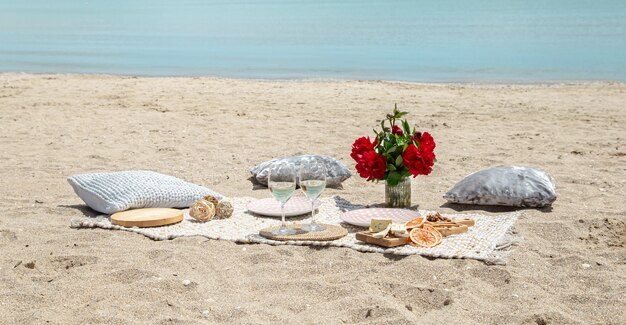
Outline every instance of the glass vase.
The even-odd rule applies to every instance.
[[[407,208],[411,206],[411,181],[410,177],[404,177],[397,185],[391,186],[387,181],[385,184],[385,202],[387,207],[392,208]]]

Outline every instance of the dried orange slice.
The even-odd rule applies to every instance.
[[[422,247],[432,247],[436,245],[441,241],[440,236],[438,237],[435,231],[428,230],[419,228],[413,228],[409,235],[410,240],[414,243]]]
[[[420,226],[421,229],[424,229],[432,232],[437,236],[438,240],[437,245],[440,243],[441,243],[443,236],[441,232],[434,227],[433,227],[431,223],[427,222]]]
[[[420,226],[423,225],[426,220],[426,219],[422,217],[417,217],[419,218],[412,219],[410,220],[405,223],[405,227],[409,230]]]

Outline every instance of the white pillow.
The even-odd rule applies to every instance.
[[[447,200],[454,203],[485,205],[497,205],[523,207],[542,207],[550,205],[557,199],[556,186],[552,177],[543,171],[531,167],[499,166],[478,171],[467,176],[443,196]]]
[[[99,212],[109,214],[135,208],[185,208],[207,195],[212,195],[221,200],[222,196],[204,187],[187,182],[178,178],[150,171],[125,171],[121,172],[92,173],[69,176],[68,181],[76,193],[88,206]]]
[[[264,162],[250,169],[250,171],[256,181],[264,185],[267,185],[267,181],[269,168],[273,163],[279,160],[286,160],[294,164],[297,170],[303,160],[314,158],[324,162],[327,171],[326,180],[327,187],[339,187],[343,181],[351,177],[351,173],[347,167],[337,160],[331,157],[318,155],[302,155],[298,156],[279,158]]]

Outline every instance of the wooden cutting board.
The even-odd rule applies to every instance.
[[[135,209],[116,213],[111,216],[111,222],[116,225],[127,227],[155,227],[169,225],[177,223],[183,220],[183,213],[181,210],[166,208],[145,208],[141,209]]]
[[[468,226],[461,224],[457,225],[459,226],[449,227],[435,227],[435,229],[439,231],[443,237],[446,237],[452,235],[464,233],[468,231]]]
[[[376,238],[372,236],[373,233],[369,231],[362,231],[355,234],[355,239],[371,244],[373,244],[384,247],[394,247],[404,245],[408,243],[409,239],[408,237],[404,238],[390,237],[380,238]]]

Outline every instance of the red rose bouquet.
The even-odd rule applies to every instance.
[[[434,150],[436,145],[432,136],[427,132],[420,132],[410,128],[408,121],[400,119],[409,113],[399,111],[395,106],[392,114],[388,114],[385,119],[381,121],[381,131],[374,130],[376,136],[373,141],[368,137],[362,137],[357,139],[352,146],[351,156],[356,162],[356,169],[361,177],[365,178],[369,181],[374,180],[386,180],[388,185],[395,186],[402,180],[409,176],[426,175],[430,174],[436,160]]]

